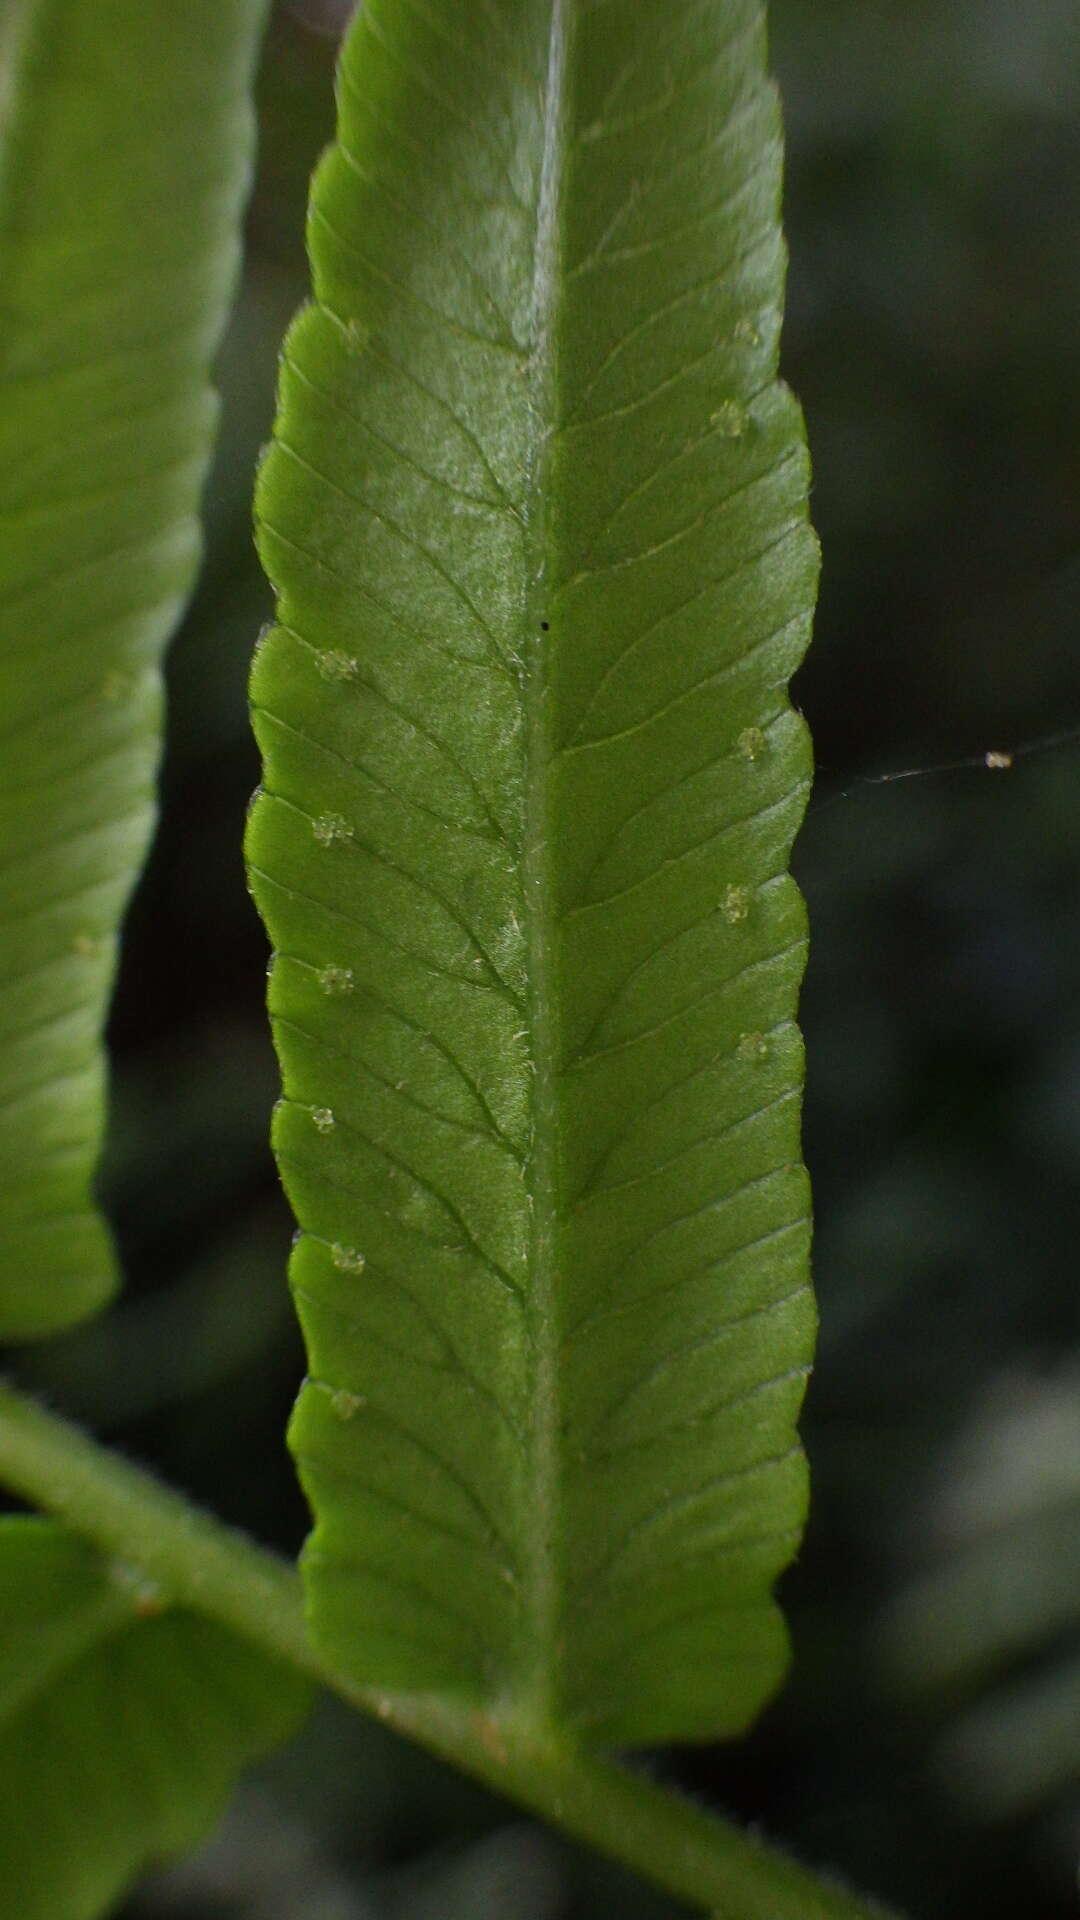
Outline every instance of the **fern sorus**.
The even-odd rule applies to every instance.
[[[817,569],[800,414],[776,375],[784,258],[778,220],[780,137],[759,0],[366,0],[342,57],[337,140],[316,176],[309,221],[315,297],[288,336],[275,437],[258,489],[259,542],[279,605],[253,674],[255,719],[266,772],[247,838],[253,883],[276,950],[269,996],[285,1081],[275,1148],[301,1227],[291,1273],[311,1360],[291,1439],[317,1523],[304,1560],[313,1629],[324,1655],[365,1682],[460,1692],[618,1744],[734,1732],[778,1682],[786,1649],[770,1588],[797,1546],[806,1493],[795,1425],[812,1343],[807,1194],[797,1140],[802,1053],[793,1015],[804,957],[804,909],[786,867],[811,776],[808,742],[785,690],[807,640]]]

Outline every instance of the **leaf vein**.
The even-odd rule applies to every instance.
[[[728,586],[742,575],[752,572],[789,540],[802,524],[798,516],[793,514],[765,545],[708,580],[699,590],[656,617],[617,654],[607,667],[586,701],[578,724],[569,740],[570,745],[587,744],[579,739],[597,705],[626,664],[666,624],[706,595]],[[706,508],[694,526],[669,537],[662,545],[668,546],[685,537],[687,532],[698,530],[710,516],[728,503],[725,499],[718,506]],[[652,557],[652,553],[642,553],[632,558],[615,564],[619,567],[635,564]],[[770,474],[754,475],[742,490],[748,491]],[[742,662],[748,657],[745,651],[737,657]],[[615,571],[614,567],[599,570],[603,572]]]
[[[404,546],[420,554],[438,577],[443,581],[489,643],[495,655],[505,663],[506,656],[492,629],[470,596],[440,558],[411,530],[357,493],[338,482],[312,464],[291,445],[280,430],[274,444],[285,456],[304,468],[323,486],[366,513]]]
[[[734,1330],[746,1327],[781,1312],[809,1294],[809,1284],[804,1282],[788,1293],[760,1303],[742,1313],[717,1322],[710,1329],[655,1359],[645,1370],[624,1385],[616,1399],[605,1410],[583,1450],[583,1458],[590,1461],[609,1458],[608,1449],[602,1444],[594,1444],[625,1411],[636,1396],[662,1379],[693,1356],[724,1344]],[[651,1446],[653,1442],[650,1435],[634,1445]],[[755,1383],[754,1391],[772,1383]],[[715,1410],[722,1410],[727,1403],[721,1400]]]
[[[285,1029],[322,1051],[361,1069],[404,1104],[468,1138],[494,1145],[508,1154],[519,1167],[524,1165],[523,1155],[500,1133],[452,1117],[421,1100],[400,1081],[389,1079],[364,1056],[329,1040],[306,1027],[297,1019],[275,1012],[272,1017],[275,1028]]]
[[[592,1174],[573,1202],[575,1212],[608,1199],[611,1195],[648,1184],[659,1175],[672,1169],[704,1147],[725,1140],[799,1098],[797,1089],[789,1088],[772,1099],[719,1129],[700,1136],[667,1158],[654,1162],[642,1173],[601,1186]],[[610,1153],[600,1165],[600,1171],[610,1158]]]
[[[378,1277],[403,1295],[449,1356],[449,1362],[439,1362],[420,1356],[387,1340],[384,1334],[367,1323],[358,1311],[351,1310],[294,1281],[290,1288],[296,1300],[305,1300],[321,1314],[328,1314],[344,1323],[350,1330],[413,1365],[459,1378],[482,1403],[490,1408],[517,1449],[523,1449],[525,1437],[497,1396],[469,1370],[441,1324],[434,1316],[421,1295],[415,1294],[395,1271],[383,1264],[365,1262],[364,1274]],[[305,1231],[302,1238],[321,1244],[332,1256],[333,1246],[321,1236]]]
[[[404,1177],[446,1214],[463,1237],[463,1245],[490,1274],[497,1279],[512,1293],[520,1295],[521,1287],[501,1264],[482,1248],[461,1214],[455,1202],[428,1179],[422,1176],[395,1150],[353,1120],[346,1120],[335,1114],[334,1125],[361,1142],[386,1163],[393,1172]],[[282,1103],[299,1112],[311,1113],[312,1103],[286,1094]],[[391,1209],[382,1208],[385,1214],[408,1229],[412,1225]],[[363,1200],[362,1192],[354,1189],[357,1198]]]
[[[358,666],[355,684],[380,701],[408,727],[433,746],[468,788],[491,828],[491,838],[513,853],[516,849],[506,835],[477,781],[457,756],[453,754],[444,738],[388,694],[384,688],[364,675]],[[280,619],[277,624],[282,632],[289,634],[295,641],[312,655],[317,666],[322,651],[294,626]],[[256,704],[256,712],[262,708]]]
[[[286,347],[281,358],[295,378],[334,412],[357,427],[386,452],[429,484],[468,504],[487,508],[494,512],[503,513],[520,525],[520,513],[506,492],[486,469],[498,493],[498,498],[472,493],[430,470],[394,442],[377,431],[363,415],[346,406],[340,395],[318,384]]]
[[[606,909],[636,892],[649,886],[662,875],[671,871],[731,833],[747,828],[768,817],[783,812],[800,791],[798,782],[771,800],[761,803],[750,812],[727,820],[700,840],[666,857],[646,874],[607,895],[598,898],[579,901],[565,909],[561,917],[564,922],[586,913]],[[606,856],[609,849],[604,849],[594,864],[593,871]],[[586,885],[591,874],[584,876]]]
[[[286,535],[265,513],[260,513],[260,525],[263,530],[331,577],[336,579],[351,592],[357,594],[383,613],[414,649],[418,641],[431,652],[458,666],[465,665],[473,667],[484,666],[515,684],[497,647],[482,659],[435,644],[429,630],[420,635],[409,628],[395,610],[376,596],[366,584],[355,575],[346,573],[329,562],[311,547]]]
[[[480,1539],[446,1519],[423,1511],[408,1502],[401,1493],[371,1483],[360,1465],[344,1459],[337,1451],[325,1453],[315,1451],[309,1443],[296,1451],[295,1457],[323,1474],[329,1474],[385,1503],[423,1527],[429,1527],[481,1554],[491,1562],[500,1576],[516,1586],[517,1578],[511,1564],[508,1545],[468,1481],[453,1469],[443,1457],[364,1395],[362,1408],[357,1411],[377,1423],[382,1421],[428,1458],[462,1495],[481,1523],[485,1537]],[[338,1390],[330,1382],[310,1375],[307,1385],[332,1397]]]
[[[804,1233],[809,1218],[803,1211],[795,1219],[784,1222],[735,1245],[716,1258],[712,1258],[679,1277],[630,1298],[610,1303],[613,1288],[609,1288],[606,1304],[588,1313],[569,1328],[566,1338],[568,1346],[607,1320],[622,1318],[651,1308],[655,1301],[678,1294],[698,1280],[715,1273],[719,1275],[739,1258],[795,1232]]]

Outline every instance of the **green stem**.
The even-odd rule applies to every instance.
[[[210,1615],[438,1755],[689,1903],[724,1920],[866,1920],[885,1911],[820,1878],[765,1844],[621,1765],[591,1757],[531,1724],[430,1696],[387,1694],[360,1686],[322,1665],[307,1639],[299,1580],[293,1569],[96,1442],[68,1422],[0,1383],[0,1481],[17,1495],[50,1512],[103,1550],[139,1566],[172,1602]]]

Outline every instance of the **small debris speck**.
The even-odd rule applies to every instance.
[[[110,1582],[129,1596],[133,1610],[139,1617],[151,1618],[164,1612],[167,1604],[164,1592],[160,1585],[141,1568],[131,1562],[118,1558],[110,1562],[108,1570]]]

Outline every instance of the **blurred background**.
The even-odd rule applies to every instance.
[[[745,1744],[659,1760],[671,1777],[924,1920],[1075,1915],[1080,1844],[1080,434],[1080,14],[1072,0],[772,0],[773,63],[787,103],[791,274],[785,369],[808,415],[825,570],[816,645],[795,691],[816,736],[820,780],[796,857],[814,931],[804,1010],[810,1065],[806,1150],[816,1185],[821,1348],[804,1427],[816,1492],[806,1549],[782,1589],[795,1647],[792,1682]],[[283,1277],[291,1228],[265,1144],[276,1079],[261,1001],[266,945],[244,888],[239,837],[258,766],[246,723],[245,682],[254,637],[270,611],[249,536],[252,462],[269,432],[278,342],[305,286],[301,223],[308,171],[330,132],[334,37],[349,6],[313,2],[277,9],[260,80],[261,155],[241,302],[221,360],[225,430],[210,493],[207,569],[171,663],[172,705],[161,836],[133,912],[114,1017],[114,1121],[105,1182],[131,1282],[109,1321],[18,1359],[22,1376],[261,1538],[295,1552],[306,1524],[281,1435],[302,1362]],[[222,1830],[198,1857],[149,1881],[123,1910],[129,1920],[661,1920],[676,1909],[328,1702],[297,1741],[244,1786]],[[1011,769],[987,770],[984,754],[1019,749]],[[972,764],[881,783],[878,774]]]

